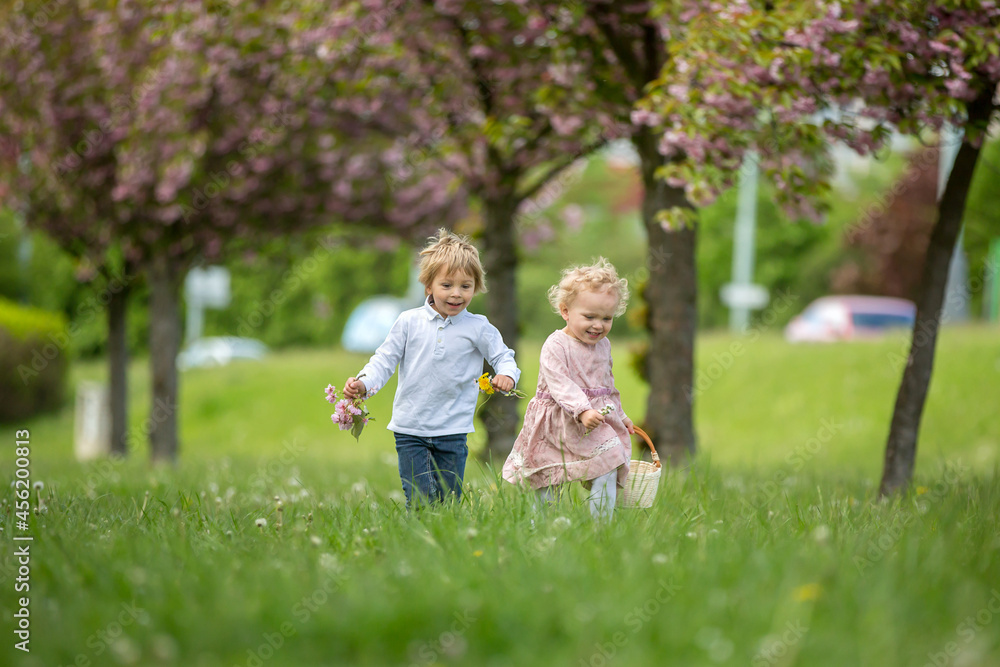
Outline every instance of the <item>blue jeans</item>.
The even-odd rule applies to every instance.
[[[447,495],[454,494],[456,501],[461,499],[465,466],[468,453],[467,434],[424,437],[394,432],[400,476],[408,508],[414,503],[422,504],[444,501]]]

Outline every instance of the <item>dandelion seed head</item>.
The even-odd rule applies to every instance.
[[[324,569],[336,572],[340,570],[341,566],[339,560],[333,555],[329,553],[322,553],[319,558],[319,565]],[[360,555],[360,553],[355,551],[356,555]]]
[[[110,651],[116,658],[118,663],[129,665],[137,663],[141,657],[141,649],[135,641],[127,637],[119,637],[112,642],[110,646]]]

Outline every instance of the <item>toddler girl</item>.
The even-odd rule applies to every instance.
[[[531,485],[542,500],[552,500],[557,485],[578,480],[590,487],[589,502],[593,516],[603,518],[612,517],[618,486],[624,486],[630,461],[632,423],[623,411],[619,392],[615,389],[608,336],[615,317],[625,313],[628,297],[627,280],[619,278],[614,267],[602,256],[593,265],[568,268],[560,282],[549,290],[549,301],[567,324],[551,334],[542,346],[537,391],[527,406],[523,427],[503,468],[503,477],[507,482]]]

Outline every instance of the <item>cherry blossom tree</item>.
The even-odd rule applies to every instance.
[[[122,123],[132,108],[120,75],[131,76],[149,56],[152,47],[135,42],[141,26],[135,15],[116,15],[114,26],[118,40],[100,47],[86,28],[79,29],[85,14],[76,4],[27,3],[18,10],[7,4],[0,10],[4,27],[0,41],[0,130],[7,140],[0,162],[15,205],[26,212],[28,225],[45,231],[80,262],[84,273],[99,273],[103,280],[102,301],[107,301],[109,378],[111,417],[111,452],[117,455],[127,455],[127,372],[126,319],[128,299],[136,281],[135,268],[122,252],[122,247],[112,239],[111,226],[114,204],[110,195],[115,172],[115,141],[122,136]],[[118,79],[100,66],[100,59],[109,57],[108,49],[131,43],[131,54],[114,53],[121,59]],[[103,93],[91,97],[95,89]]]
[[[383,18],[382,25],[357,43],[358,86],[367,94],[367,106],[359,109],[360,97],[349,102],[360,120],[388,136],[404,138],[404,152],[397,178],[437,167],[453,175],[475,201],[480,213],[484,265],[488,275],[487,312],[509,346],[516,348],[519,341],[516,272],[519,260],[519,235],[526,230],[522,213],[535,195],[567,167],[624,132],[620,120],[599,94],[600,85],[581,61],[587,54],[575,53],[540,8],[525,2],[487,5],[469,0],[430,0],[408,3],[370,0],[357,7],[358,14],[333,14],[330,22],[343,40],[371,15]],[[488,436],[487,456],[502,458],[509,452],[519,425],[515,399],[492,400],[483,413]]]
[[[153,460],[173,461],[177,455],[178,378],[175,361],[180,343],[179,289],[185,272],[195,262],[217,260],[231,241],[250,242],[338,220],[366,227],[409,228],[451,222],[457,210],[449,177],[439,179],[435,172],[400,181],[398,193],[390,190],[386,173],[398,163],[400,150],[391,141],[365,134],[365,127],[332,102],[345,96],[339,77],[331,79],[324,57],[351,50],[315,18],[322,5],[304,3],[291,14],[276,3],[175,2],[28,3],[17,10],[6,7],[10,38],[5,43],[0,122],[17,138],[32,167],[24,176],[31,203],[29,222],[49,230],[62,244],[120,248],[124,260],[142,268],[150,283],[152,404],[149,434]],[[350,60],[333,58],[334,65],[347,66]]]
[[[1000,11],[995,2],[906,0],[889,4],[805,2],[777,12],[771,3],[703,4],[689,12],[686,38],[673,46],[672,57],[644,104],[646,120],[671,138],[660,149],[678,158],[661,175],[699,201],[709,201],[734,181],[737,166],[750,148],[758,152],[767,173],[777,182],[788,207],[818,218],[817,194],[824,192],[829,169],[802,159],[804,150],[818,151],[831,140],[841,140],[862,154],[882,150],[893,131],[922,137],[941,132],[945,124],[962,129],[961,144],[940,200],[916,300],[917,312],[910,352],[897,396],[887,444],[881,491],[885,495],[907,486],[913,476],[919,427],[931,375],[948,271],[980,149],[997,108],[996,95],[1000,74]],[[671,12],[678,3],[658,2],[659,11]]]
[[[682,35],[689,7],[699,6],[693,2],[680,2],[674,7],[655,12],[652,2],[614,2],[610,0],[583,0],[576,2],[540,2],[554,30],[567,39],[566,53],[594,84],[592,99],[610,107],[617,121],[628,128],[621,136],[630,140],[639,155],[643,188],[642,217],[649,245],[647,265],[631,275],[646,278],[643,293],[647,305],[648,351],[645,358],[645,373],[650,385],[644,426],[658,445],[658,450],[675,462],[694,454],[696,446],[693,418],[693,375],[697,293],[695,248],[697,238],[696,203],[679,183],[662,179],[661,173],[674,158],[661,150],[671,139],[660,126],[646,121],[654,116],[636,109],[647,88],[658,81],[671,56],[670,44]],[[667,217],[665,212],[685,211],[687,215]]]

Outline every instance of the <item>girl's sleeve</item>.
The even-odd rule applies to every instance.
[[[404,313],[397,318],[385,340],[377,349],[369,361],[358,375],[364,375],[361,379],[369,393],[377,392],[388,382],[402,358],[404,353],[407,334],[407,322]]]
[[[557,346],[547,344],[542,347],[540,358],[540,371],[545,378],[548,386],[548,390],[554,401],[562,408],[574,416],[577,420],[582,412],[591,409],[590,400],[576,382],[572,380],[566,356],[567,352]]]

